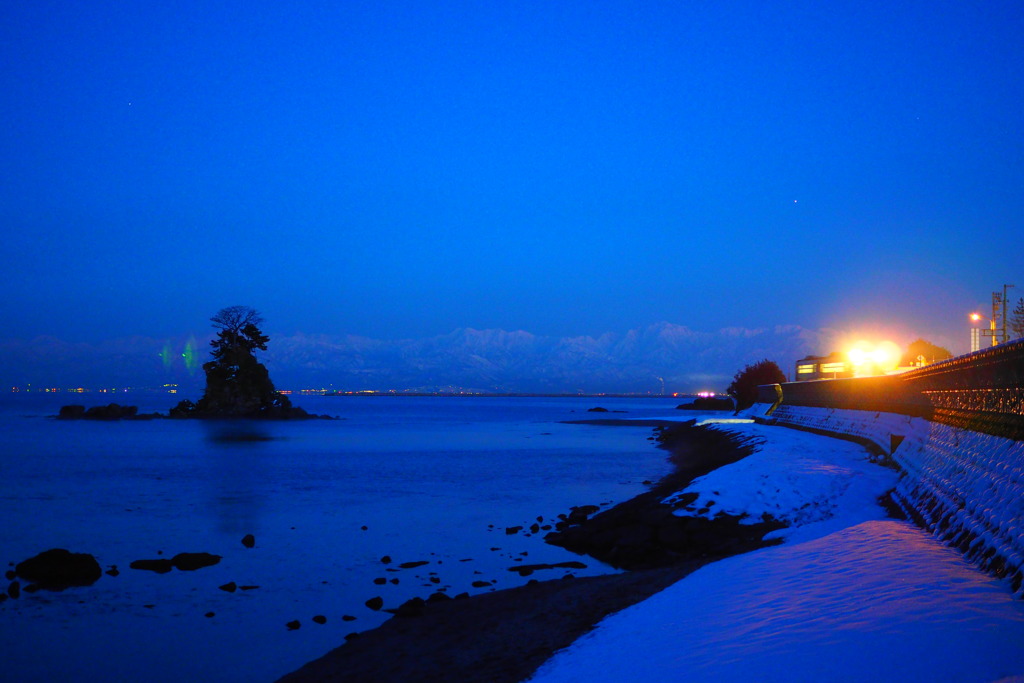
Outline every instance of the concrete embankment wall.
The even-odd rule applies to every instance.
[[[794,427],[872,443],[902,471],[893,498],[908,515],[943,541],[960,549],[968,559],[996,575],[1008,578],[1018,597],[1024,597],[1024,442],[972,431],[924,419],[890,413],[780,405],[769,417],[763,417],[769,404],[756,404],[750,416],[761,416],[768,423]]]
[[[797,383],[763,387],[758,402],[747,414],[764,422],[804,429],[858,441],[901,470],[901,475],[893,497],[905,512],[943,541],[960,549],[968,559],[998,576],[1007,578],[1016,594],[1024,598],[1024,400],[1020,375],[1024,362],[1024,342],[1017,342],[997,355],[982,352],[978,366],[960,359],[934,366],[933,376],[916,370],[916,375]]]

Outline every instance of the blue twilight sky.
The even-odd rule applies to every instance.
[[[0,337],[28,339],[44,334],[81,342],[134,335],[167,336],[208,330],[207,318],[222,306],[248,303],[264,313],[269,331],[364,335],[393,339],[446,333],[457,327],[520,329],[543,335],[601,334],[666,321],[700,330],[794,324],[810,328],[875,329],[967,344],[966,313],[1008,282],[1024,297],[1024,11],[1021,2],[510,2],[34,2],[5,2],[0,17],[0,213],[4,286]]]

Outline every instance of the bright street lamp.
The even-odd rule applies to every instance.
[[[971,328],[971,352],[980,350],[981,346],[981,336],[987,336],[991,338],[991,345],[994,346],[998,343],[998,339],[995,320],[983,314],[974,312],[969,315],[970,320],[975,323],[979,322],[983,319],[989,319],[990,327],[987,331],[975,326]]]

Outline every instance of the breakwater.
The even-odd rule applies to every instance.
[[[899,375],[791,383],[761,387],[757,403],[748,411],[750,416],[767,423],[798,428],[855,440],[865,444],[876,456],[899,468],[901,475],[892,499],[913,519],[987,571],[1008,579],[1017,596],[1024,597],[1024,340],[1020,340]]]

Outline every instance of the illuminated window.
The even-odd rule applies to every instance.
[[[845,363],[841,362],[836,362],[832,363],[827,363],[822,365],[821,371],[824,373],[841,373],[847,371],[847,367]]]
[[[815,372],[815,367],[812,363],[811,365],[801,365],[797,367],[798,374],[806,374]]]

